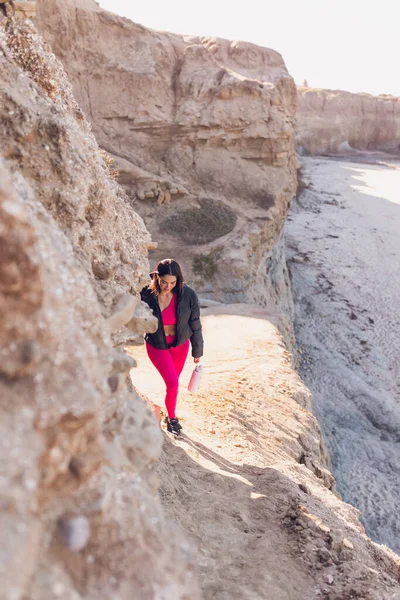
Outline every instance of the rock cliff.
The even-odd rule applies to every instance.
[[[152,468],[161,450],[162,438],[158,425],[145,403],[124,382],[134,361],[114,346],[120,342],[124,324],[132,321],[134,331],[153,327],[152,318],[136,308],[138,291],[148,270],[147,247],[151,239],[140,217],[133,211],[127,198],[111,177],[87,122],[76,104],[60,63],[47,51],[29,22],[11,20],[0,28],[0,312],[0,442],[1,446],[0,483],[0,546],[1,598],[5,600],[61,598],[67,600],[112,598],[130,599],[134,588],[141,599],[159,597],[174,599],[198,597],[189,545],[173,532],[155,496],[156,484]],[[174,572],[166,568],[174,561]]]
[[[136,140],[137,155],[129,155],[126,184],[131,199],[117,186],[108,156],[101,151],[72,94],[62,67],[27,23],[11,21],[0,32],[0,309],[0,438],[2,447],[0,469],[0,546],[1,598],[8,600],[151,599],[182,600],[199,598],[191,546],[177,534],[175,523],[165,518],[156,496],[158,482],[153,466],[161,451],[162,437],[158,425],[125,376],[136,361],[117,349],[127,338],[125,323],[135,335],[154,327],[153,318],[142,311],[136,297],[148,271],[147,249],[152,243],[141,218],[132,209],[133,193],[138,207],[150,200],[148,222],[161,226],[150,210],[169,209],[181,196],[177,211],[200,209],[212,215],[211,225],[228,223],[258,251],[246,258],[252,266],[242,291],[234,287],[231,295],[255,295],[256,285],[249,275],[265,268],[273,291],[258,294],[261,302],[285,293],[284,264],[279,244],[274,246],[288,202],[294,164],[290,130],[282,135],[283,119],[292,120],[283,99],[292,85],[278,56],[266,50],[265,60],[275,57],[278,65],[276,84],[262,86],[271,90],[267,139],[272,151],[264,167],[254,162],[249,139],[238,137],[237,172],[246,177],[244,165],[272,190],[281,190],[280,203],[259,204],[265,235],[248,227],[254,216],[250,195],[242,205],[238,193],[258,189],[251,176],[241,188],[232,168],[232,205],[206,172],[214,173],[212,161],[220,160],[224,174],[229,151],[215,133],[217,125],[194,128],[193,145],[204,171],[193,165],[186,176],[171,144],[164,150],[175,170],[145,171],[146,161],[155,169],[148,130],[142,126],[143,158]],[[274,594],[274,598],[397,598],[398,558],[366,540],[354,509],[344,506],[334,493],[334,479],[324,467],[318,425],[310,413],[310,395],[292,369],[292,359],[271,321],[272,315],[246,305],[227,313],[225,305],[216,309],[221,320],[210,320],[215,365],[223,353],[235,366],[229,370],[221,360],[200,406],[192,427],[207,446],[186,437],[189,453],[168,442],[158,467],[164,506],[196,541],[204,541],[197,562],[204,575],[206,597]],[[138,47],[144,54],[142,114],[137,118],[146,120],[146,76],[163,76],[164,41],[174,37],[150,32],[101,11],[90,1],[72,15],[71,5],[53,3],[56,26],[78,40],[92,16],[131,39],[132,27],[159,43],[161,63],[151,62],[138,32]],[[234,83],[221,93],[233,101],[254,84],[225,68]],[[204,41],[195,40],[193,52],[231,55],[236,45],[217,40],[212,52]],[[164,182],[155,204],[154,191],[143,194],[143,172]],[[168,135],[189,135],[181,123],[175,130],[159,125],[160,146]],[[277,138],[287,142],[287,157],[274,150]],[[193,47],[193,43],[175,37],[170,48]],[[193,191],[204,185],[211,195],[193,200]],[[201,68],[193,90],[202,98]],[[233,239],[229,232],[221,236],[232,253]],[[210,148],[198,132],[210,133]],[[225,140],[231,149],[234,127]],[[222,247],[214,261],[225,260]],[[201,245],[215,250],[212,239]],[[208,221],[198,235],[207,235]],[[222,286],[213,293],[229,294]],[[185,104],[176,102],[177,115]],[[189,254],[189,241],[181,249]],[[194,464],[201,457],[201,470]]]
[[[381,150],[393,153],[400,154],[400,99],[396,97],[383,95],[379,96],[373,96],[369,94],[356,94],[345,91],[303,88],[301,86],[298,90],[298,110],[297,115],[296,138],[297,149],[303,154],[322,154],[344,152],[355,150]]]
[[[296,186],[296,161],[293,142],[296,89],[280,55],[274,51],[246,43],[210,38],[186,37],[152,31],[103,10],[92,0],[47,3],[38,0],[38,25],[42,34],[65,66],[79,102],[92,125],[98,141],[116,160],[121,182],[152,235],[159,245],[153,261],[172,254],[182,262],[186,276],[199,292],[223,301],[254,301],[268,305],[284,297],[289,309],[287,272],[278,241],[287,210]]]

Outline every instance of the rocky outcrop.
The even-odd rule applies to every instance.
[[[185,37],[152,31],[103,10],[92,0],[47,3],[41,0],[38,4],[38,25],[43,35],[65,66],[74,86],[75,93],[90,121],[101,145],[116,158],[120,180],[159,246],[153,260],[172,255],[182,262],[186,276],[199,292],[223,301],[254,301],[264,304],[278,301],[279,295],[288,284],[286,268],[275,248],[296,184],[296,161],[293,142],[296,89],[280,55],[274,51],[246,43],[213,38]]]
[[[400,154],[400,98],[385,95],[373,96],[369,94],[356,94],[345,91],[303,88],[301,86],[298,90],[298,105],[296,135],[296,143],[298,151],[302,154],[311,155],[315,154],[344,153],[354,150],[381,150],[393,153]]]
[[[120,340],[124,324],[134,322],[133,329],[154,328],[153,318],[136,310],[138,292],[148,271],[147,247],[151,239],[143,223],[109,173],[90,128],[76,104],[60,63],[44,49],[41,40],[26,21],[10,21],[0,29],[0,306],[0,437],[1,448],[0,479],[0,566],[3,600],[62,598],[66,600],[120,598],[156,598],[198,598],[190,547],[172,530],[157,499],[153,465],[161,450],[162,438],[158,425],[145,403],[124,382],[135,361],[114,347],[113,338]]]
[[[84,599],[198,599],[191,548],[165,518],[156,496],[158,482],[153,469],[163,441],[157,423],[125,377],[136,361],[114,347],[126,340],[125,325],[136,335],[155,326],[152,318],[136,298],[148,271],[147,248],[154,247],[140,217],[132,209],[131,202],[115,183],[109,157],[100,150],[72,95],[61,66],[26,23],[11,21],[0,33],[0,253],[0,441],[2,447],[0,469],[0,547],[1,597],[7,600]],[[247,333],[249,342],[237,337],[222,306],[225,331],[213,326],[218,342],[232,336],[227,355],[236,362],[232,373],[220,366],[224,376],[223,386],[211,385],[211,394],[201,406],[208,413],[199,421],[201,433],[209,416],[210,397],[222,419],[206,436],[225,430],[228,459],[209,467],[219,454],[190,441],[194,457],[204,454],[205,468],[199,473],[176,445],[174,453],[169,443],[158,473],[164,478],[162,492],[172,518],[176,509],[197,536],[206,538],[222,532],[227,542],[221,563],[233,594],[241,594],[237,584],[259,596],[260,573],[265,593],[282,596],[290,583],[291,597],[316,595],[331,598],[357,595],[374,600],[395,597],[396,559],[379,549],[360,544],[358,522],[343,524],[345,510],[332,493],[335,520],[322,501],[335,482],[319,462],[320,440],[317,425],[308,413],[309,395],[291,369],[291,358],[268,323],[261,328],[258,308],[239,328]],[[262,255],[279,231],[278,207],[272,204],[268,213],[272,222],[253,264],[268,272],[277,294],[281,275],[280,245],[269,255]],[[244,216],[222,196],[202,198],[209,213],[217,204],[219,212],[210,222],[213,227],[235,227]],[[217,542],[209,556],[200,556],[210,596],[225,595],[219,571],[214,582],[209,568],[222,554]],[[187,188],[163,189],[158,206],[164,207]],[[291,154],[286,167],[268,165],[267,173],[290,174]],[[241,454],[254,444],[256,462],[247,465]],[[254,557],[255,551],[260,558],[244,573],[242,555]],[[254,329],[259,335],[258,369],[254,365]],[[227,521],[215,513],[215,505],[230,510]],[[198,230],[204,244],[210,244],[208,228]],[[256,244],[259,230],[242,230]],[[267,469],[261,449],[265,447],[272,461]],[[74,33],[84,25],[78,10]],[[235,355],[238,342],[248,362]],[[213,273],[213,261],[198,262]],[[242,413],[246,400],[255,412]],[[274,348],[269,357],[265,362],[264,348]],[[185,204],[184,210],[195,210],[196,204]],[[214,498],[207,493],[212,480]],[[250,281],[244,291],[257,287]],[[206,508],[199,513],[199,499]],[[198,495],[190,496],[197,483]]]

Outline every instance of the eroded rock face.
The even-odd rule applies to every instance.
[[[77,97],[89,119],[100,142],[116,159],[122,183],[158,244],[154,261],[171,255],[182,263],[187,280],[200,292],[223,301],[249,300],[265,303],[278,297],[268,269],[295,186],[296,162],[293,141],[294,116],[297,98],[295,86],[279,53],[247,43],[213,38],[185,37],[152,31],[103,10],[90,0],[79,2],[38,2],[38,23],[43,35],[65,66],[72,80]]]
[[[347,152],[353,150],[381,150],[393,153],[400,154],[400,98],[389,96],[374,96],[367,94],[356,94],[348,92],[305,88],[299,87],[298,92],[298,105],[296,135],[296,143],[299,151],[304,154],[317,154]]]
[[[140,217],[133,211],[127,198],[109,176],[96,141],[75,102],[60,63],[44,49],[40,38],[26,21],[9,21],[6,28],[0,27],[0,353],[0,568],[4,600],[58,598],[75,599],[198,598],[190,547],[170,528],[157,499],[152,467],[161,450],[162,438],[157,422],[146,405],[124,382],[133,361],[113,347],[112,336],[134,317],[137,326],[154,327],[149,315],[136,316],[137,294],[148,271],[147,247],[150,237]]]

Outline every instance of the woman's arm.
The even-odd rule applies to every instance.
[[[203,354],[203,344],[202,327],[200,319],[200,310],[198,298],[195,292],[192,289],[191,306],[191,314],[189,320],[189,324],[193,332],[190,338],[191,343],[192,347],[192,355],[194,359],[199,359]]]

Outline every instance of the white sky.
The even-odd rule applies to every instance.
[[[310,86],[375,94],[382,93],[400,96],[400,0],[200,0],[193,1],[187,0],[98,0],[102,7],[150,28],[177,33],[204,36],[216,36],[234,40],[244,40],[275,49],[282,54],[289,71],[297,83],[302,83],[305,78]]]

